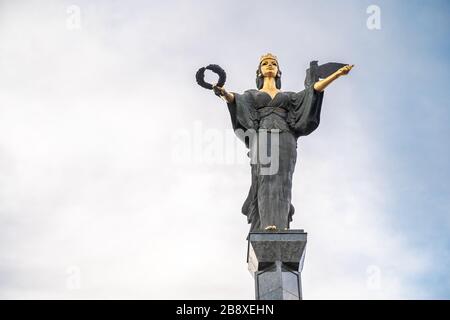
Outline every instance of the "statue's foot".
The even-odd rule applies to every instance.
[[[274,225],[270,225],[264,228],[266,229],[264,230],[269,231],[276,231],[277,229],[278,228]]]

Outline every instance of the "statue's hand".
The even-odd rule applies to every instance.
[[[336,72],[338,76],[347,75],[354,66],[355,65],[347,65],[341,68]]]
[[[346,65],[327,77],[327,78],[321,80],[314,83],[314,90],[318,92],[323,92],[326,87],[331,83],[341,76],[343,75],[347,75],[354,66],[355,65]]]
[[[230,93],[226,91],[223,87],[219,87],[215,85],[213,85],[213,90],[215,94],[222,98],[228,103],[230,103],[234,101],[234,97],[233,93]]]
[[[227,91],[222,87],[219,87],[215,85],[213,85],[213,90],[215,94],[221,96],[225,96],[227,95]]]

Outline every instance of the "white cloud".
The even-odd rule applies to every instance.
[[[204,129],[218,129],[224,132],[231,127],[225,104],[195,84],[194,73],[199,66],[210,63],[226,64],[229,77],[227,86],[237,91],[251,88],[258,55],[271,50],[280,55],[286,89],[301,88],[304,72],[310,58],[319,55],[322,60],[336,56],[350,60],[360,58],[348,52],[333,35],[346,33],[350,27],[336,28],[322,43],[314,40],[327,35],[320,26],[324,19],[313,19],[308,12],[312,5],[305,5],[295,13],[297,19],[286,19],[285,30],[294,30],[278,39],[279,29],[263,32],[264,11],[256,12],[253,7],[225,8],[223,21],[231,21],[227,15],[234,14],[248,17],[228,29],[214,21],[216,6],[197,3],[189,7],[135,5],[130,7],[82,4],[83,26],[78,32],[65,29],[65,6],[55,4],[44,7],[35,3],[28,6],[8,5],[2,15],[1,35],[0,94],[0,227],[1,231],[0,294],[1,298],[66,298],[253,299],[253,282],[245,267],[247,222],[240,210],[250,185],[249,164],[209,165],[192,162],[182,166],[170,162],[173,146],[169,144],[176,129],[192,131],[195,122],[200,120]],[[412,247],[401,233],[390,228],[384,186],[388,177],[383,176],[378,154],[384,152],[367,129],[358,101],[363,101],[351,77],[341,80],[326,93],[321,127],[313,134],[299,141],[299,157],[294,180],[294,204],[297,210],[293,225],[310,233],[303,280],[305,298],[388,298],[421,297],[409,279],[428,270],[427,257]],[[380,267],[381,287],[375,291],[367,287],[369,266]],[[80,290],[70,290],[66,285],[73,275],[71,266],[79,269]],[[282,6],[271,13],[276,16],[293,15]],[[358,38],[358,33],[347,35]]]

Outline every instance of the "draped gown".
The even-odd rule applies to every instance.
[[[246,145],[250,149],[249,158],[253,148],[257,148],[262,132],[265,132],[266,138],[263,144],[267,146],[267,155],[271,157],[271,146],[276,143],[278,150],[278,164],[276,171],[268,174],[261,170],[271,165],[259,160],[251,164],[251,186],[247,197],[242,207],[242,213],[247,216],[247,221],[251,226],[250,231],[262,230],[269,225],[275,225],[278,230],[288,229],[295,210],[291,202],[292,184],[292,177],[295,167],[297,156],[297,139],[301,136],[306,136],[315,130],[319,125],[323,94],[314,90],[313,86],[309,85],[301,92],[279,92],[272,98],[268,93],[254,89],[248,90],[241,94],[233,93],[236,99],[231,103],[227,103],[233,128],[238,136]],[[241,133],[253,131],[256,139],[251,139]],[[273,137],[276,132],[279,141]]]

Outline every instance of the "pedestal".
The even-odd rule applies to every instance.
[[[303,268],[303,264],[307,239],[307,234],[302,230],[287,230],[278,232],[268,231],[251,232],[248,236],[248,250],[247,257],[248,269],[254,278],[255,284],[255,294],[256,300],[302,300],[301,279],[301,272]]]

